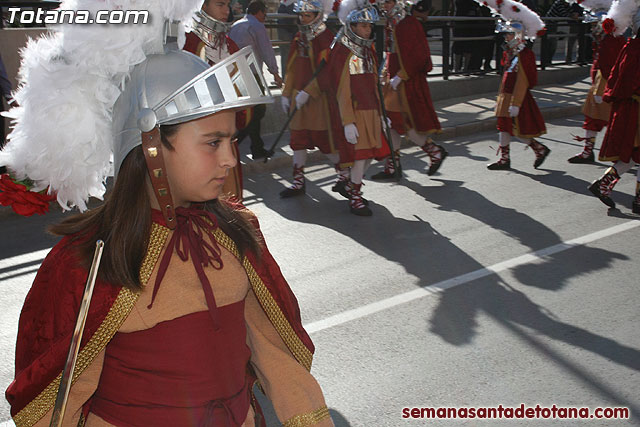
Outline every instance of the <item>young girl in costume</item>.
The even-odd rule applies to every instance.
[[[219,197],[229,170],[237,163],[233,150],[236,109],[272,101],[250,48],[246,48],[211,67],[193,54],[162,44],[163,20],[188,17],[196,5],[194,1],[169,6],[162,2],[148,3],[155,24],[143,28],[99,27],[82,30],[64,25],[59,33],[28,45],[22,75],[30,77],[15,95],[22,107],[11,112],[16,122],[8,147],[0,159],[18,179],[32,178],[36,192],[48,186],[63,207],[77,206],[84,211],[89,195],[102,196],[112,150],[116,184],[101,206],[68,218],[51,229],[63,237],[42,263],[21,313],[17,342],[15,378],[6,393],[17,426],[48,426],[96,239],[104,240],[105,246],[74,373],[74,379],[64,417],[64,425],[107,426],[265,426],[265,422],[252,391],[257,384],[272,401],[278,417],[285,426],[333,426],[320,388],[309,372],[314,346],[301,324],[297,301],[264,243],[256,217],[240,205],[229,203]],[[42,98],[59,75],[68,75],[70,82],[60,97]],[[54,125],[57,110],[63,110],[76,125],[74,132]],[[97,10],[105,3],[84,1],[82,9]],[[37,138],[47,131],[50,138]]]

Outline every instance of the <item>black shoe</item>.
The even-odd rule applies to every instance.
[[[349,195],[346,188],[347,182],[345,181],[340,181],[336,182],[332,188],[331,187],[332,192],[336,192],[348,199],[349,199]]]
[[[491,164],[487,165],[487,169],[492,170],[509,170],[510,168],[510,160],[505,161],[507,162],[502,163],[498,161]]]
[[[585,164],[594,163],[595,161],[595,157],[593,153],[593,152],[587,157],[583,157],[580,155],[576,155],[568,159],[568,162],[574,164]]]
[[[306,192],[306,182],[301,188],[297,189],[291,188],[287,188],[283,190],[279,193],[281,198],[288,198],[300,196],[305,194]]]
[[[372,212],[370,208],[368,206],[364,206],[364,207],[358,209],[351,207],[350,208],[350,212],[355,215],[360,216],[372,216]],[[364,203],[364,198],[363,201]]]
[[[640,214],[640,201],[638,197],[636,197],[632,204],[632,212],[638,214]]]
[[[252,151],[252,159],[255,160],[262,159],[268,156],[270,154],[269,153],[266,149],[262,148],[258,149],[254,150],[256,151]]]
[[[430,176],[434,175],[437,172],[448,155],[448,152],[442,146],[436,145],[440,150],[441,152],[441,156],[439,160],[435,162],[432,162],[432,163],[427,172],[427,175]]]
[[[605,196],[601,194],[600,189],[600,180],[598,179],[593,182],[588,186],[588,190],[595,196],[599,198],[603,203],[611,208],[615,208],[615,203],[609,196]]]
[[[541,166],[549,154],[551,150],[547,147],[541,144],[543,147],[544,151],[542,155],[538,157],[538,155],[534,163],[534,168],[536,169],[540,166]]]

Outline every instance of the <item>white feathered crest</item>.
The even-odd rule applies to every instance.
[[[534,39],[538,36],[544,33],[545,24],[537,14],[522,3],[512,0],[474,0],[478,3],[489,8],[494,16],[499,16],[507,21],[512,22],[516,21],[522,23],[525,37],[529,39]]]
[[[607,33],[619,36],[623,34],[628,27],[632,26],[633,17],[640,6],[640,2],[633,0],[614,0],[611,5],[603,22],[603,28]]]
[[[64,0],[60,6],[60,10],[88,10],[94,17],[97,10],[149,10],[148,24],[108,25],[89,24],[57,26],[47,35],[36,40],[29,40],[22,52],[22,61],[19,74],[19,84],[14,96],[20,106],[5,114],[13,120],[13,130],[8,136],[8,143],[0,154],[0,165],[6,165],[18,180],[29,179],[34,182],[33,192],[48,188],[50,193],[57,192],[57,202],[66,210],[77,207],[84,212],[89,197],[102,198],[105,192],[105,181],[111,169],[110,160],[113,142],[111,126],[111,110],[120,93],[126,78],[134,66],[144,61],[147,55],[162,52],[164,20],[191,22],[192,13],[200,7],[202,0]]]

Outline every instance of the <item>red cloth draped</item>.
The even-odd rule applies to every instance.
[[[631,159],[640,163],[640,148],[634,144],[638,135],[640,96],[640,39],[635,38],[629,40],[622,50],[610,74],[604,95],[602,100],[612,103],[612,109],[608,127],[599,154],[599,159],[603,161],[613,161],[620,160],[628,163]]]
[[[593,81],[598,70],[600,70],[602,75],[607,80],[619,54],[626,42],[626,38],[622,36],[616,37],[610,35],[606,35],[600,42],[594,50],[594,59],[591,70],[591,77]]]
[[[427,79],[427,74],[433,68],[427,39],[420,23],[415,17],[408,15],[397,24],[394,31],[396,39],[397,52],[390,55],[389,60],[389,72],[391,77],[395,76],[402,66],[410,79],[404,81],[405,93],[409,104],[410,112],[416,131],[425,132],[442,129],[434,108]]]
[[[15,379],[8,388],[5,395],[11,406],[11,413],[13,417],[28,404],[54,380],[62,371],[69,347],[88,272],[81,264],[76,254],[76,243],[67,235],[54,247],[43,262],[27,296],[20,316],[16,349]],[[253,253],[248,252],[247,256],[277,304],[303,344],[313,353],[314,347],[310,338],[302,326],[298,302],[265,244],[262,250],[260,259]],[[81,344],[81,350],[100,326],[123,286],[108,283],[97,279]],[[153,220],[162,224],[161,215],[155,215]],[[253,223],[260,235],[258,220],[254,218]],[[236,209],[242,208],[241,204],[230,204]]]
[[[335,97],[329,104],[332,117],[332,128],[337,146],[339,151],[341,164],[351,164],[354,160],[374,158],[381,161],[391,153],[385,139],[381,134],[382,144],[379,149],[371,150],[355,150],[355,145],[348,143],[344,137],[344,129]],[[330,84],[334,92],[338,88],[346,63],[352,52],[339,41],[332,49],[324,78],[325,84]],[[350,76],[351,82],[352,97],[361,96],[367,103],[367,109],[380,109],[379,102],[374,106],[369,105],[373,96],[378,97],[378,87],[375,73]],[[369,53],[370,60],[373,61],[373,69],[377,71],[377,61],[375,51],[371,46]]]
[[[98,387],[92,399],[90,411],[113,425],[186,426],[203,426],[228,427],[242,424],[249,410],[252,379],[246,374],[251,352],[246,343],[246,326],[244,314],[244,300],[218,308],[220,327],[217,331],[213,326],[207,312],[198,312],[160,323],[149,329],[128,333],[117,333],[107,347],[103,368]]]
[[[528,83],[528,87],[520,108],[518,116],[515,120],[516,124],[513,129],[512,133],[519,137],[528,138],[535,137],[547,132],[544,120],[535,100],[530,91],[533,87],[537,85],[537,72],[535,60],[535,55],[531,49],[525,47],[518,55],[518,65],[511,71],[506,71],[503,75],[503,91],[506,93],[513,93],[516,82],[519,67],[522,67],[527,77]]]

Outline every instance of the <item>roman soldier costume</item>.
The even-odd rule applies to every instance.
[[[606,170],[604,174],[587,188],[605,204],[611,208],[615,208],[615,203],[610,196],[613,189],[624,173],[631,169],[634,163],[640,164],[640,8],[632,2],[610,8],[602,28],[616,36],[621,34],[631,25],[635,36],[627,42],[620,53],[616,62],[611,71],[603,97],[604,102],[611,102],[611,113],[608,126],[599,155],[599,161],[611,161],[615,164]],[[640,213],[640,169],[638,169],[636,187],[636,192],[632,207],[633,213]],[[628,16],[630,9],[632,14]]]
[[[334,96],[330,94],[332,88],[326,72],[322,72],[329,58],[330,49],[334,36],[333,32],[326,27],[325,21],[331,11],[332,2],[328,0],[300,0],[295,3],[294,12],[298,14],[307,13],[315,14],[314,20],[307,24],[298,23],[299,29],[292,40],[287,64],[285,81],[281,99],[284,112],[288,115],[294,114],[289,126],[290,130],[290,146],[293,151],[293,184],[279,193],[284,198],[303,195],[306,190],[304,172],[307,154],[307,150],[317,148],[328,157],[330,161],[335,167],[339,177],[333,191],[344,190],[349,171],[341,168],[337,142],[331,128],[331,111],[336,109],[329,105],[336,102]]]
[[[363,38],[354,32],[355,25],[361,23],[373,25],[378,19],[377,9],[366,0],[346,0],[339,4],[338,17],[343,25],[336,37],[329,62],[331,77],[336,91],[337,103],[346,143],[341,146],[341,163],[352,164],[347,189],[351,213],[361,216],[371,216],[372,212],[362,194],[362,179],[372,159],[384,157],[389,154],[389,149],[382,135],[382,118],[381,101],[378,95],[377,59],[372,46],[373,38]]]
[[[203,10],[199,10],[193,16],[192,30],[186,36],[186,40],[183,49],[194,54],[211,65],[218,63],[239,50],[238,46],[228,35],[231,24],[217,20],[209,15]],[[241,202],[243,197],[243,179],[241,163],[238,161],[237,165],[231,170],[223,188],[224,192]],[[250,119],[251,109],[238,111],[236,118],[236,128],[241,129],[246,127]],[[239,160],[239,151],[237,143],[233,143],[236,157]]]
[[[544,32],[544,24],[538,15],[522,3],[511,0],[497,0],[481,1],[475,0],[491,9],[492,13],[504,19],[498,21],[496,32],[504,33],[506,40],[502,61],[504,70],[497,100],[495,112],[500,142],[499,151],[501,155],[499,160],[487,166],[489,170],[505,170],[510,168],[510,142],[512,135],[523,139],[533,151],[535,155],[534,167],[538,169],[551,151],[533,138],[546,133],[545,123],[540,111],[530,91],[537,83],[537,72],[534,53],[526,45],[526,39],[531,40]]]
[[[593,151],[597,134],[607,125],[611,108],[610,103],[603,101],[603,96],[611,70],[620,52],[626,41],[625,37],[606,34],[603,29],[601,21],[612,2],[606,2],[590,0],[586,0],[579,3],[585,10],[583,22],[592,24],[593,48],[593,60],[591,71],[592,86],[587,94],[582,110],[585,117],[582,128],[585,129],[585,137],[576,136],[575,140],[585,143],[582,151],[567,160],[571,163],[593,163],[595,159]]]
[[[432,102],[426,74],[433,69],[431,60],[429,46],[421,24],[416,18],[406,13],[404,0],[378,0],[380,10],[389,10],[384,14],[386,19],[385,32],[385,63],[383,71],[384,91],[384,99],[387,116],[391,122],[391,137],[397,160],[401,141],[401,135],[405,135],[429,155],[431,164],[426,174],[431,175],[437,172],[448,153],[443,147],[433,143],[430,135],[441,132],[441,127]],[[388,179],[400,177],[401,171],[396,171],[391,157],[386,159],[384,171],[372,176],[372,179]]]
[[[159,2],[149,9],[153,23],[142,28],[94,26],[96,33],[62,24],[51,37],[39,39],[25,48],[21,85],[15,96],[22,107],[10,111],[16,123],[7,149],[0,154],[0,161],[20,180],[31,178],[34,190],[49,188],[64,209],[76,206],[85,211],[89,196],[102,197],[108,172],[114,169],[117,188],[121,171],[139,159],[147,167],[141,189],[149,179],[152,187],[141,196],[151,204],[154,197],[161,209],[126,207],[127,201],[113,195],[103,206],[121,206],[123,212],[98,223],[107,228],[103,235],[92,226],[64,237],[49,253],[38,272],[21,312],[16,349],[15,378],[5,393],[17,426],[49,425],[88,270],[80,247],[92,236],[100,236],[107,248],[121,232],[119,218],[138,214],[142,257],[134,263],[134,283],[115,283],[99,276],[91,301],[66,406],[65,425],[110,426],[205,426],[266,425],[252,392],[257,383],[273,402],[276,414],[285,426],[333,426],[319,386],[309,372],[315,347],[302,326],[297,302],[265,244],[243,249],[232,237],[236,222],[225,219],[223,212],[245,219],[262,242],[256,217],[240,205],[219,199],[175,207],[164,161],[168,153],[161,127],[182,124],[223,112],[274,101],[261,74],[255,73],[257,61],[249,46],[211,66],[170,41],[163,45],[163,22],[188,18],[199,2],[194,0],[171,4]],[[77,112],[72,121],[79,128],[56,132],[57,109]],[[52,76],[65,75],[65,89],[50,97]],[[84,0],[82,9],[101,10],[105,2]],[[136,9],[140,5],[121,2],[120,10]],[[131,249],[110,247],[116,254]],[[48,131],[50,138],[38,137]]]

